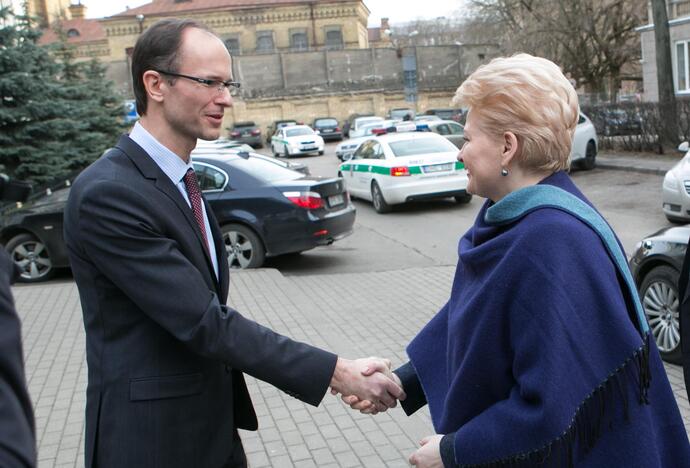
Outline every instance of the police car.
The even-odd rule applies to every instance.
[[[322,137],[315,133],[311,127],[304,125],[293,125],[279,128],[271,139],[271,148],[274,156],[283,156],[288,157],[302,154],[317,153],[322,156],[324,152],[324,141]]]
[[[457,160],[458,150],[453,144],[440,135],[426,131],[401,131],[402,124],[397,128],[375,131],[375,135],[361,143],[350,159],[339,165],[339,174],[344,180],[350,195],[372,201],[375,210],[379,213],[389,212],[393,205],[418,200],[452,197],[459,203],[468,203],[473,196],[466,191],[468,180],[467,174],[463,164]]]

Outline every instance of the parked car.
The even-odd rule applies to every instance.
[[[261,136],[261,129],[252,121],[248,121],[244,122],[236,122],[230,130],[230,137],[236,141],[247,144],[255,148],[262,148],[263,144]]]
[[[570,156],[572,165],[581,169],[590,170],[594,168],[596,164],[596,157],[598,149],[598,142],[596,130],[590,119],[580,112],[578,123],[574,134]]]
[[[363,141],[365,141],[367,137],[372,135],[375,130],[386,128],[394,125],[400,121],[395,120],[376,120],[362,126],[361,129],[363,136],[355,138],[351,138],[337,145],[335,152],[337,158],[341,161],[343,161],[350,157]]]
[[[431,121],[424,121],[417,127],[426,127],[431,131],[440,135],[446,138],[458,148],[461,148],[464,143],[464,127],[460,124],[454,121],[444,120],[435,120]]]
[[[415,123],[416,122],[439,121],[444,119],[442,119],[435,115],[428,115],[422,114],[424,115],[417,115],[414,119]]]
[[[195,149],[199,150],[204,148],[219,149],[235,149],[239,151],[247,151],[251,152],[254,151],[254,148],[247,144],[234,140],[229,140],[222,138],[215,140],[204,140],[198,139]]]
[[[364,114],[352,113],[354,114],[350,114],[343,124],[343,133],[344,137],[349,138],[350,136],[350,131],[352,127],[352,125],[355,119],[361,117],[369,117],[374,115],[372,114]]]
[[[359,146],[350,159],[340,165],[338,175],[344,178],[350,195],[372,201],[375,210],[379,213],[385,213],[391,211],[393,205],[412,201],[452,197],[459,203],[468,203],[473,196],[466,191],[468,180],[467,173],[462,163],[457,161],[458,149],[446,139],[437,134],[429,132],[398,132],[371,136]]]
[[[222,144],[217,146],[197,146],[192,152],[192,157],[201,157],[218,154],[233,154],[243,156],[247,154],[255,158],[259,158],[268,161],[281,167],[302,173],[305,175],[310,175],[310,171],[307,165],[297,161],[289,161],[266,155],[254,152],[252,148],[225,147]]]
[[[394,120],[414,120],[416,113],[414,109],[408,108],[394,108],[389,110],[387,118]]]
[[[331,117],[323,117],[314,119],[312,126],[315,132],[321,136],[326,141],[332,141],[334,140],[339,141],[343,139],[343,134],[336,119]]]
[[[641,240],[636,246],[629,263],[651,330],[663,359],[670,363],[681,364],[681,344],[679,307],[678,282],[680,272],[690,235],[690,226],[676,226],[665,228]]]
[[[444,120],[452,120],[460,123],[463,117],[464,113],[462,109],[452,108],[433,108],[425,110],[425,115],[434,115]]]
[[[362,127],[367,124],[375,122],[379,122],[385,120],[381,117],[375,116],[363,116],[355,119],[352,123],[349,133],[350,138],[357,138],[363,136],[363,132]]]
[[[323,245],[328,245],[352,233],[356,212],[345,189],[343,179],[307,176],[287,168],[265,156],[251,153],[222,150],[213,154],[193,155],[192,159],[202,190],[222,228],[231,268],[252,268],[261,266],[266,257],[304,251]],[[6,209],[1,218],[0,241],[21,270],[20,281],[27,282],[45,281],[53,276],[57,268],[69,266],[63,235],[63,214],[70,188],[66,186],[56,190],[50,190],[19,208]]]
[[[685,223],[690,222],[690,154],[688,142],[684,142],[679,146],[678,150],[685,153],[681,160],[676,163],[665,175],[662,186],[662,209],[667,219],[672,222],[677,223]]]
[[[288,126],[296,125],[300,124],[296,120],[292,119],[286,119],[282,120],[277,120],[275,121],[267,127],[266,138],[266,143],[270,145],[272,136],[276,133],[277,130],[283,127]]]
[[[322,137],[316,134],[314,130],[310,127],[305,125],[295,125],[279,128],[271,139],[271,149],[274,156],[283,156],[287,158],[297,155],[318,153],[318,155],[323,155],[324,151],[324,141]]]

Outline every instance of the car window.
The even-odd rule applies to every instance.
[[[459,134],[464,134],[464,128],[459,124],[453,123],[449,123],[448,126],[450,130],[450,133],[454,135]]]
[[[371,158],[374,159],[385,159],[385,155],[384,154],[382,145],[378,143],[376,143],[373,145]]]
[[[435,132],[441,135],[447,135],[451,133],[447,124],[440,124],[435,127]]]
[[[586,121],[585,117],[581,114],[579,116],[578,124],[581,124],[586,122]]]
[[[289,137],[308,135],[312,135],[313,133],[314,132],[310,129],[306,128],[299,128],[295,129],[290,129],[286,130],[286,136]]]
[[[443,139],[436,137],[438,138],[421,138],[390,142],[389,145],[394,155],[397,157],[446,152],[457,152],[457,147],[445,139]]]
[[[225,175],[219,170],[210,166],[199,164],[193,164],[194,170],[196,173],[202,191],[223,189],[226,181]]]
[[[334,119],[317,119],[315,122],[315,126],[337,126],[338,124],[336,120]]]
[[[353,159],[366,159],[370,158],[373,154],[373,146],[377,143],[373,140],[369,140],[361,144],[353,154]]]
[[[295,180],[304,177],[304,174],[288,169],[271,161],[253,157],[245,158],[233,160],[230,164],[255,178],[268,183],[276,181],[291,180]]]

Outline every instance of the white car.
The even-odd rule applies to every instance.
[[[679,151],[686,153],[681,160],[674,165],[665,175],[662,187],[662,209],[667,219],[672,222],[685,223],[690,222],[690,154],[688,142],[683,142],[678,148]]]
[[[357,149],[349,160],[340,165],[338,175],[343,178],[350,195],[372,201],[375,210],[381,214],[391,210],[392,205],[418,200],[453,197],[460,203],[468,203],[473,196],[466,191],[468,180],[467,174],[463,164],[457,160],[458,150],[453,144],[440,135],[429,132],[396,132],[367,138]]]
[[[324,140],[311,127],[304,125],[293,125],[279,128],[271,138],[271,148],[274,156],[282,156],[287,157],[303,154],[317,153],[321,156],[324,152]]]
[[[589,170],[594,169],[598,147],[598,143],[596,131],[594,126],[588,117],[581,113],[576,128],[573,139],[571,153],[571,164],[582,169]]]
[[[342,161],[344,161],[349,157],[350,157],[363,141],[367,140],[369,136],[373,135],[374,130],[387,128],[395,125],[400,122],[396,120],[377,120],[362,126],[361,129],[363,136],[356,138],[351,138],[338,144],[335,151],[336,156]]]
[[[368,124],[385,120],[381,117],[375,116],[367,116],[365,117],[359,117],[354,120],[350,129],[349,134],[349,138],[357,138],[365,135],[364,134],[363,127]]]

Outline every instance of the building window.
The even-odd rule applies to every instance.
[[[675,66],[676,88],[678,92],[690,92],[690,86],[688,82],[688,45],[690,41],[676,42],[676,55]]]
[[[326,30],[326,49],[331,50],[338,50],[343,49],[343,39],[341,30],[339,29],[334,29]]]
[[[67,37],[71,38],[80,36],[80,34],[78,30],[76,29],[69,29],[67,32]]]
[[[257,33],[257,44],[256,51],[260,53],[270,53],[274,52],[275,46],[274,48],[273,31],[261,31]]]
[[[237,38],[229,38],[224,41],[226,46],[228,50],[231,55],[240,55],[241,52],[239,39]]]
[[[290,37],[290,47],[291,51],[308,51],[308,42],[307,35],[306,31],[302,30],[300,31],[291,32]]]

